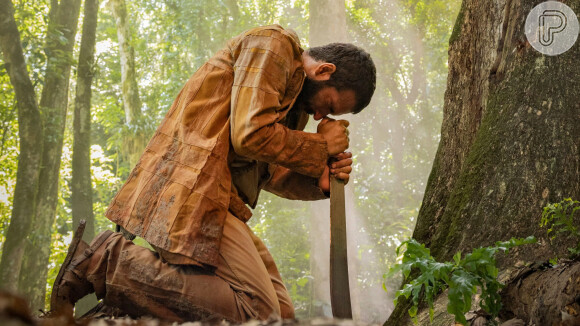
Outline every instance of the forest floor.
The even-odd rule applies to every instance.
[[[561,260],[556,266],[548,263],[538,263],[513,269],[504,273],[500,278],[505,285],[501,292],[503,305],[500,318],[508,321],[501,325],[526,325],[545,326],[549,325],[568,326],[580,326],[580,260]],[[120,315],[112,309],[93,309],[94,313],[88,313],[91,318],[74,319],[72,310],[56,314],[52,313],[36,316],[32,313],[26,300],[14,294],[0,290],[0,325],[13,326],[129,326],[175,326],[179,325],[196,326],[208,326],[212,325],[229,326],[228,322],[187,322],[182,324],[150,318],[109,317]],[[252,321],[242,324],[248,326],[281,326],[300,325],[329,326],[333,325],[346,326],[379,326],[351,320],[342,320],[327,318],[316,318],[301,320],[284,320]],[[419,325],[428,325],[429,315],[426,310],[419,314]],[[435,315],[443,314],[449,316],[446,312],[446,304],[441,304],[440,309],[435,307]],[[436,318],[445,325],[453,325],[453,318]],[[472,321],[471,325],[480,325]]]
[[[146,318],[133,319],[129,317],[109,318],[92,318],[74,319],[72,310],[64,313],[47,315],[42,317],[35,317],[29,309],[26,300],[16,295],[4,291],[0,291],[0,325],[7,326],[179,326],[206,326],[215,325],[226,326],[231,325],[225,321],[216,323],[204,322],[187,322],[183,323],[169,322],[152,318]],[[280,320],[258,321],[255,320],[241,324],[245,326],[288,326],[292,325],[330,326],[378,326],[350,320],[343,320],[327,318],[316,318],[305,320]]]

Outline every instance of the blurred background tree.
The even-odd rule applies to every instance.
[[[232,37],[245,30],[258,25],[278,24],[296,30],[304,47],[331,41],[319,22],[342,15],[347,34],[330,36],[354,43],[370,52],[377,67],[378,85],[371,105],[358,115],[344,117],[351,121],[351,149],[355,162],[351,183],[347,186],[351,281],[355,318],[369,322],[383,322],[392,310],[392,302],[383,288],[383,274],[396,259],[394,248],[412,232],[438,141],[447,71],[448,40],[459,8],[459,1],[425,0],[275,0],[198,0],[107,0],[99,3],[90,113],[90,150],[92,197],[96,232],[113,227],[103,215],[111,199],[127,177],[138,156],[189,76]],[[249,224],[271,250],[296,306],[298,317],[303,318],[330,314],[327,284],[328,243],[324,234],[328,221],[328,201],[313,203],[287,201],[264,192]],[[78,62],[82,32],[69,42],[60,37],[60,42],[73,45],[69,60],[71,67],[67,101],[62,109],[64,131],[58,178],[38,187],[58,189],[55,207],[48,210],[44,225],[31,223],[31,229],[15,234],[32,248],[41,249],[31,230],[40,227],[50,235],[50,245],[41,245],[50,256],[39,278],[46,281],[45,291],[25,290],[36,310],[44,307],[59,266],[64,258],[73,230],[72,191],[76,191],[72,182],[73,140],[77,125],[73,123],[74,99],[81,69]],[[20,144],[15,93],[6,68],[4,52],[0,64],[0,250],[4,251],[14,206],[14,193]],[[44,0],[27,1],[13,0],[14,14],[30,79],[39,100],[52,82],[47,77],[51,59],[45,51],[52,11],[60,2]],[[139,105],[139,113],[126,108],[130,90],[123,83],[122,65],[126,64],[119,43],[132,50],[134,58],[133,97]],[[27,272],[25,263],[17,286],[21,291],[32,284],[22,276]],[[77,23],[79,31],[87,13],[82,11]],[[121,4],[125,7],[123,25],[120,19],[122,12],[115,10]],[[338,27],[332,22],[326,25],[334,32]],[[393,290],[399,284],[387,284]],[[327,37],[318,42],[315,37]]]

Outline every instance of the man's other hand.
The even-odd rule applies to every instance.
[[[317,126],[317,132],[322,134],[327,143],[327,147],[330,157],[343,152],[349,147],[349,137],[348,139],[349,132],[347,128],[349,126],[349,122],[346,120],[336,120],[328,118],[324,118]]]
[[[326,166],[324,171],[322,175],[319,179],[318,185],[321,190],[327,194],[330,190],[330,175],[335,177],[344,181],[345,185],[348,183],[350,174],[352,171],[352,153],[348,152],[343,152],[334,156],[332,162],[330,166]]]

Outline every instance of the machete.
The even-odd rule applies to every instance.
[[[331,176],[330,181],[330,227],[331,231],[330,242],[330,279],[331,305],[334,318],[352,319],[352,314],[350,296],[347,254],[346,225],[345,205],[344,182]]]

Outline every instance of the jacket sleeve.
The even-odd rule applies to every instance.
[[[277,164],[299,173],[316,178],[321,175],[328,158],[327,144],[321,134],[292,130],[279,123],[287,112],[280,106],[289,87],[299,87],[304,77],[302,66],[300,49],[286,34],[278,30],[262,30],[243,36],[239,42],[231,47],[234,63],[234,78],[231,102],[231,140],[233,148],[237,154],[263,162]]]
[[[295,200],[318,200],[328,198],[328,195],[323,192],[318,186],[318,178],[307,176],[293,171],[281,166],[272,166],[274,170],[270,179],[263,189],[284,198]]]

